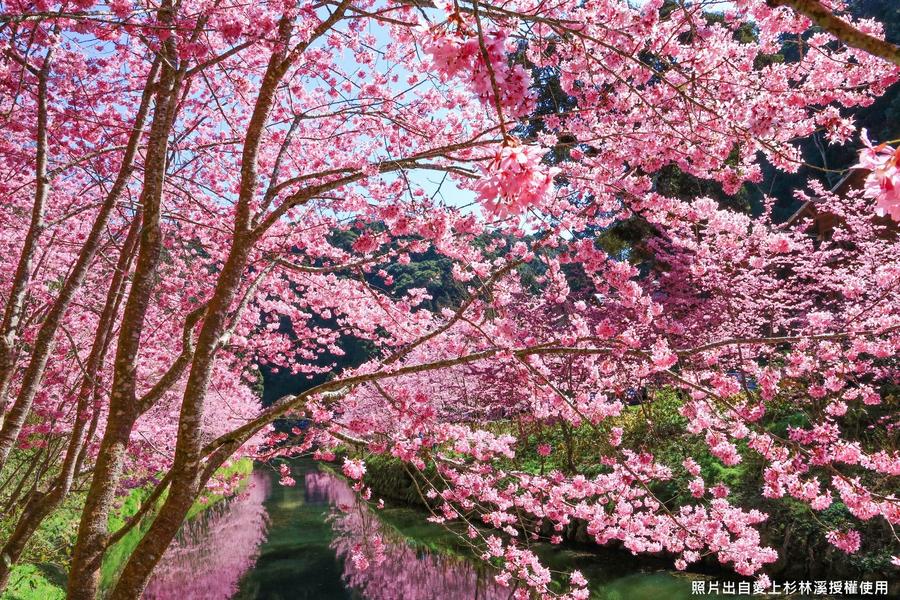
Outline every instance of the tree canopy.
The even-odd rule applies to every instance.
[[[700,466],[701,453],[724,470],[751,460],[760,463],[759,498],[799,503],[815,514],[841,502],[849,521],[824,533],[829,544],[848,554],[861,550],[867,524],[891,530],[900,522],[895,397],[900,321],[900,266],[896,222],[900,217],[900,153],[889,129],[861,131],[850,112],[873,106],[900,78],[894,47],[877,21],[853,16],[887,5],[835,0],[736,0],[713,16],[707,2],[482,0],[174,1],[2,0],[0,75],[0,300],[0,463],[17,516],[0,553],[0,587],[41,522],[78,488],[86,491],[68,582],[69,598],[95,598],[103,554],[142,516],[150,523],[108,597],[138,598],[199,494],[227,486],[214,475],[236,455],[270,459],[305,453],[338,461],[364,499],[367,456],[389,456],[428,476],[424,493],[436,522],[456,522],[515,597],[587,598],[585,577],[573,571],[561,589],[529,547],[529,540],[581,520],[596,544],[618,543],[633,553],[667,553],[679,570],[708,557],[765,587],[778,553],[759,532],[768,514],[741,501],[724,480]],[[618,424],[636,390],[650,385],[676,395],[682,430],[697,442],[695,456],[656,455]],[[591,470],[519,470],[511,460],[528,451],[545,457],[551,449],[508,425],[514,420],[586,431],[600,447]],[[109,532],[109,516],[118,491],[151,483],[151,500],[124,530]],[[310,386],[272,401],[259,401],[260,369],[310,377]],[[828,236],[810,236],[810,216],[787,222],[776,206],[788,197],[834,219]],[[850,166],[829,161],[832,146],[853,155],[862,185],[833,191],[820,174]],[[357,564],[377,564],[377,543],[350,553]],[[789,406],[791,425],[773,428],[768,416]],[[789,182],[777,197],[762,183]],[[306,424],[274,429],[282,418]]]

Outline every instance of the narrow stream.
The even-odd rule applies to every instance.
[[[250,484],[239,496],[210,508],[185,526],[162,561],[144,596],[155,600],[225,600],[229,599],[302,600],[362,599],[367,600],[497,600],[510,598],[511,589],[498,585],[486,564],[468,558],[458,537],[439,526],[426,522],[421,511],[393,506],[376,511],[360,501],[342,478],[319,469],[313,461],[297,460],[293,466],[294,487],[280,486],[273,470],[260,464],[253,472]],[[592,598],[607,600],[676,600],[692,598],[689,577],[666,570],[663,562],[654,564],[613,553],[564,550],[548,547],[541,553],[554,570],[580,569],[592,582]],[[384,561],[361,570],[349,558],[355,546],[368,543],[377,536],[384,542]]]

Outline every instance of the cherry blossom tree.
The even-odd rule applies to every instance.
[[[612,420],[624,410],[618,393],[652,377],[680,391],[689,428],[725,466],[753,454],[766,462],[764,497],[793,497],[820,511],[839,498],[859,521],[900,522],[895,487],[900,461],[895,447],[874,448],[846,432],[842,417],[883,403],[882,386],[895,382],[898,335],[896,151],[861,138],[840,110],[869,104],[899,77],[878,23],[848,20],[840,2],[737,0],[720,19],[706,19],[703,3],[533,2],[327,0],[322,2],[38,2],[7,0],[0,18],[3,137],[0,169],[3,318],[0,328],[0,467],[23,483],[11,496],[25,500],[0,562],[1,583],[40,523],[75,487],[87,490],[67,589],[70,598],[94,598],[104,551],[142,516],[151,522],[109,597],[138,598],[195,500],[236,452],[270,457],[316,449],[323,459],[343,447],[392,456],[419,470],[437,472],[424,491],[439,521],[458,520],[517,596],[587,597],[586,581],[576,572],[558,594],[547,570],[521,539],[583,519],[600,545],[617,539],[632,552],[668,552],[680,569],[708,554],[743,575],[763,575],[778,553],[764,545],[757,528],[767,515],[732,503],[726,487],[703,479],[695,463],[665,464],[643,449],[626,447]],[[836,195],[811,182],[797,197],[839,218],[829,240],[811,239],[803,227],[734,212],[707,198],[673,198],[660,194],[655,177],[666,166],[721,185],[728,195],[761,178],[763,163],[791,173],[803,164],[796,142],[818,130],[834,144],[863,144],[860,167],[871,171],[865,190]],[[607,444],[600,476],[518,472],[504,466],[522,440],[490,429],[491,415],[521,414],[587,428]],[[428,311],[426,285],[395,290],[388,269],[427,252],[445,257],[466,293],[457,306]],[[590,234],[635,216],[649,224],[655,265],[646,272],[603,251]],[[262,408],[252,392],[260,363],[306,376],[328,374],[327,381]],[[524,62],[555,73],[570,103],[543,119],[539,135],[519,135],[537,100]],[[152,498],[124,530],[108,532],[111,504],[119,490],[155,480]],[[769,403],[787,398],[808,415],[808,422],[779,437],[759,425]],[[655,484],[688,473],[692,503],[672,507],[654,494]],[[372,358],[354,369],[321,358],[340,356],[347,337],[368,342]],[[310,429],[272,435],[271,424],[286,415],[308,418]],[[865,543],[857,531],[833,531],[827,540],[848,553]],[[548,167],[543,157],[563,139],[576,140],[569,159]],[[364,462],[353,456],[343,470],[363,494]],[[796,61],[769,60],[789,38],[800,46]],[[539,273],[534,286],[522,284],[523,264]],[[586,284],[575,290],[567,273],[574,269]],[[750,23],[756,33],[750,42],[736,34]]]

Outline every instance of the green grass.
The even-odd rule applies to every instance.
[[[65,572],[57,565],[49,563],[40,563],[38,564],[21,564],[14,567],[11,574],[9,585],[6,591],[2,596],[3,600],[53,600],[65,598]]]

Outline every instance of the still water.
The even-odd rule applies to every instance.
[[[426,521],[421,511],[393,506],[377,510],[360,501],[342,478],[319,469],[313,461],[297,460],[293,466],[294,487],[280,486],[273,468],[258,465],[247,488],[237,497],[219,504],[186,523],[148,587],[145,598],[159,600],[248,600],[253,599],[276,600],[497,600],[510,598],[511,589],[499,585],[486,565],[470,558],[458,536]],[[561,570],[580,569],[592,582],[592,597],[601,600],[678,600],[692,598],[689,578],[664,569],[665,563],[654,564],[613,553],[578,552],[547,547],[541,553],[551,568]],[[353,548],[379,536],[385,545],[383,561],[362,571],[349,559]]]

